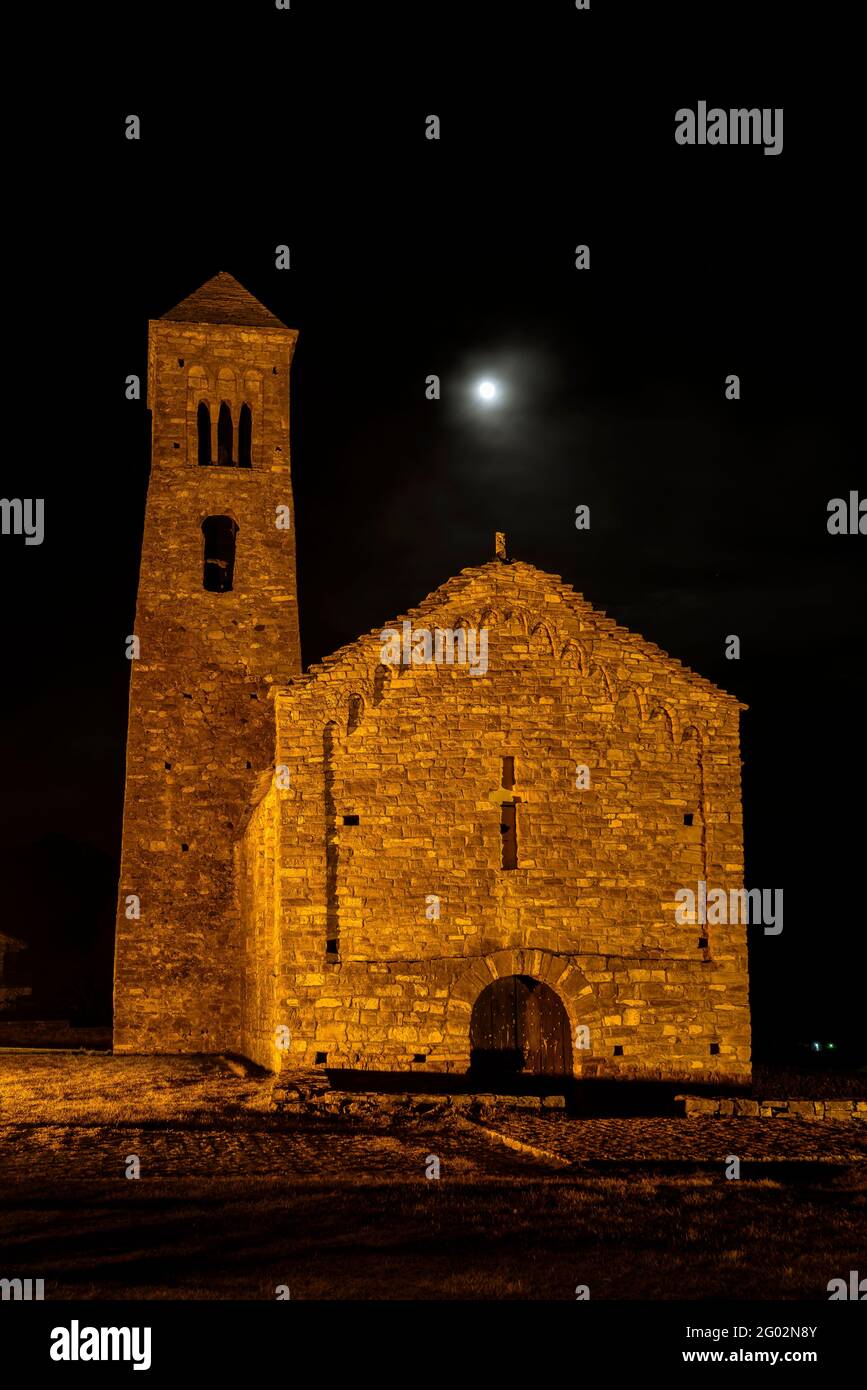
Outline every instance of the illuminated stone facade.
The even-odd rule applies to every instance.
[[[288,376],[296,337],[227,275],[220,275],[149,327],[148,400],[152,421],[152,453],[134,634],[139,639],[139,658],[132,660],[122,857],[116,942],[114,1041],[118,1050],[207,1052],[232,1048],[240,1032],[240,922],[234,895],[233,842],[258,771],[272,757],[273,715],[267,691],[300,673],[294,526],[278,528],[278,507],[291,506]],[[209,592],[203,583],[225,568],[224,554],[207,566],[203,526],[213,517],[237,527],[232,589]],[[219,422],[223,403],[231,417],[233,460],[239,460],[241,409],[247,404],[252,416],[250,467],[220,459]],[[200,465],[200,447],[214,462]]]
[[[235,1050],[276,1071],[313,1067],[464,1073],[471,1064],[485,990],[516,977],[524,996],[548,999],[526,1026],[530,1068],[588,1076],[746,1080],[750,1073],[746,927],[677,922],[675,892],[699,883],[739,889],[743,880],[738,701],[595,609],[561,580],[504,555],[457,575],[407,614],[375,631],[300,674],[292,533],[274,529],[273,510],[289,496],[287,381],[294,335],[277,325],[195,323],[195,296],[152,327],[151,390],[155,442],[136,630],[143,648],[133,673],[116,982],[116,1046],[130,1050]],[[189,385],[193,367],[206,374],[212,417],[223,397],[213,385],[217,365],[262,384],[250,470],[199,465],[191,442],[200,386]],[[218,594],[203,590],[201,523],[218,512],[238,519],[234,587]],[[560,1011],[567,1041],[546,1041],[552,1006]],[[126,917],[127,894],[141,894],[141,919]],[[499,997],[485,1027],[498,1028]]]

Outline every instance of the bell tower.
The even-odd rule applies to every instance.
[[[131,665],[122,853],[115,954],[114,1046],[117,1051],[217,1051],[238,1049],[240,1036],[241,941],[233,872],[235,834],[255,780],[272,761],[274,717],[268,691],[301,673],[296,577],[295,522],[289,455],[289,371],[297,337],[229,275],[222,272],[149,326],[147,403],[152,417],[152,451],[134,632],[138,653]]]

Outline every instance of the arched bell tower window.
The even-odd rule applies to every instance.
[[[252,467],[252,412],[250,406],[246,403],[241,406],[238,430],[238,466],[248,468]]]
[[[211,465],[211,422],[209,406],[204,402],[199,402],[197,413],[198,465]]]
[[[203,588],[208,592],[220,593],[232,591],[236,543],[238,524],[229,516],[210,516],[201,523],[204,540]]]
[[[231,466],[233,462],[233,427],[230,407],[224,400],[220,405],[218,420],[217,442],[218,446],[218,464],[222,466]]]

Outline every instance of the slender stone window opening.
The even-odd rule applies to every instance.
[[[204,402],[198,404],[197,415],[198,462],[200,466],[209,466],[211,462],[211,422],[209,406]]]
[[[205,519],[202,524],[204,543],[203,589],[213,593],[224,593],[232,590],[238,525],[229,516],[213,516]]]
[[[218,418],[218,464],[222,466],[231,466],[233,462],[233,427],[230,407],[227,402],[223,401],[220,406]]]
[[[350,734],[354,732],[361,720],[363,713],[363,701],[360,695],[355,694],[350,697],[348,710],[347,733]]]
[[[238,436],[238,463],[240,467],[252,468],[252,414],[250,406],[245,403],[241,408],[239,419]]]
[[[517,819],[516,815],[517,799],[513,797],[501,803],[501,818],[500,829],[502,840],[502,870],[513,870],[517,868],[518,858],[517,831]],[[507,756],[502,759],[501,787],[505,791],[512,791],[515,785],[514,768],[514,756]]]

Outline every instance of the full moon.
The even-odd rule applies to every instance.
[[[479,383],[477,390],[479,396],[482,400],[491,401],[498,395],[496,384],[489,380],[484,380]]]

